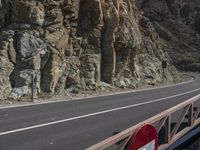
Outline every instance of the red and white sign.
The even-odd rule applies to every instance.
[[[157,131],[153,125],[148,124],[146,125],[145,125],[138,129],[135,133],[131,139],[130,144],[128,150],[157,150],[158,148],[158,135]]]

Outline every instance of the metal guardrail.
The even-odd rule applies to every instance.
[[[115,135],[107,139],[88,148],[85,150],[104,150],[109,148],[114,145],[117,145],[117,150],[126,150],[127,145],[137,129],[146,124],[153,124],[156,128],[158,133],[162,133],[164,137],[163,141],[159,145],[159,150],[163,150],[165,149],[176,141],[188,132],[190,131],[198,125],[200,124],[200,94],[196,96],[161,113],[146,120]],[[179,112],[179,117],[175,116],[175,123],[172,118],[173,118],[176,113],[176,116]],[[184,127],[180,127],[183,123],[186,124]]]

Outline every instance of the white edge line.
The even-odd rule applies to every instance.
[[[90,96],[82,98],[77,98],[65,100],[50,101],[48,102],[35,103],[29,104],[25,104],[14,106],[12,106],[0,107],[0,110],[4,109],[15,108],[25,107],[39,105],[50,104],[64,102],[69,102],[74,100],[79,101],[77,100],[82,100],[86,99],[95,98],[104,97],[118,95],[132,93],[137,92],[148,91],[157,89],[161,89],[169,87],[172,87],[185,84],[193,82],[197,80],[197,78],[193,76],[190,77],[193,78],[189,80],[184,82],[168,85],[157,87],[149,88],[134,90],[125,91],[114,93],[109,93],[105,95],[94,96]]]
[[[9,134],[19,132],[28,130],[42,127],[56,124],[60,123],[67,122],[74,120],[76,120],[89,117],[98,115],[107,113],[121,110],[131,108],[138,106],[144,105],[157,102],[163,101],[167,99],[173,98],[184,95],[192,93],[200,90],[200,88],[197,89],[183,93],[171,96],[166,97],[145,102],[131,105],[121,107],[107,110],[94,113],[83,115],[75,117],[65,119],[52,122],[36,125],[28,127],[18,129],[2,132],[1,131],[0,136]]]

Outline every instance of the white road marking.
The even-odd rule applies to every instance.
[[[18,129],[2,132],[1,131],[0,136],[9,134],[19,132],[28,130],[42,127],[47,126],[48,126],[60,123],[67,122],[74,120],[76,120],[89,117],[98,115],[107,113],[121,110],[131,108],[138,106],[144,105],[157,102],[163,101],[167,99],[174,98],[180,96],[181,96],[192,93],[198,91],[200,91],[200,88],[197,89],[183,93],[175,95],[162,98],[157,99],[150,101],[145,102],[131,105],[121,107],[107,110],[94,113],[83,115],[75,117],[65,119],[51,122],[37,125],[32,126]]]

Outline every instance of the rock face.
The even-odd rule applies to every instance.
[[[145,0],[139,3],[135,0],[25,0],[21,1],[17,0],[0,0],[0,96],[0,100],[11,97],[16,99],[25,96],[30,95],[32,83],[33,82],[38,93],[47,93],[48,95],[61,94],[66,90],[76,93],[80,90],[96,89],[104,82],[120,87],[125,87],[134,88],[146,84],[153,84],[162,82],[162,73],[161,62],[167,59],[168,67],[165,71],[165,81],[169,81],[173,82],[179,80],[179,74],[167,52],[173,53],[168,49],[175,48],[162,36],[169,36],[165,33],[164,22],[160,25],[160,20],[152,23],[152,16],[154,16],[153,8],[155,7],[152,0],[152,9],[149,10],[145,8]],[[199,32],[199,22],[194,22],[192,18],[188,26]],[[193,42],[196,43],[196,50],[198,46],[198,40],[194,41],[198,35],[196,34]],[[181,30],[179,35],[186,35]],[[141,9],[144,9],[145,16]],[[153,12],[148,15],[148,11]],[[172,19],[171,24],[175,23]]]
[[[173,60],[175,64],[179,69],[193,71],[200,71],[200,34],[199,36],[200,30],[200,0],[164,0],[160,1],[154,0],[137,0],[137,5],[144,13],[144,15],[150,19],[160,37],[164,40],[168,47],[168,52]]]

